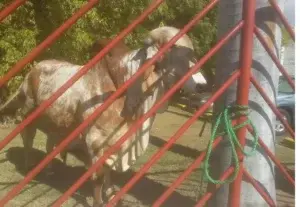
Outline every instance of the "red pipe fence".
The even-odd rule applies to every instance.
[[[204,112],[208,109],[210,105],[218,99],[235,80],[238,80],[238,86],[237,103],[240,105],[248,105],[249,87],[251,82],[261,94],[264,99],[287,129],[293,138],[295,133],[279,111],[269,98],[257,81],[251,75],[252,52],[253,36],[255,34],[290,85],[295,91],[295,84],[261,34],[255,24],[255,10],[256,4],[254,0],[252,1],[245,0],[243,7],[243,19],[229,32],[205,55],[153,106],[150,110],[134,123],[132,127],[110,148],[105,152],[103,156],[82,175],[52,206],[61,206],[69,196],[73,194],[91,175],[95,171],[102,166],[106,159],[113,153],[118,150],[122,143],[138,129],[143,123],[147,119],[155,114],[158,108],[174,94],[184,83],[194,73],[205,64],[206,61],[211,57],[232,37],[242,30],[242,45],[240,69],[235,71],[232,75],[213,95],[204,105],[199,108],[189,120],[185,122],[163,147],[154,154],[149,160],[129,181],[116,195],[108,204],[108,206],[114,206],[128,191],[160,158]],[[0,201],[0,206],[3,206],[15,197],[24,187],[29,182],[61,151],[79,134],[120,96],[132,84],[144,73],[147,68],[158,60],[179,38],[185,34],[200,20],[211,10],[217,5],[218,0],[211,0],[205,8],[193,17],[193,19],[182,28],[178,34],[171,39],[168,43],[164,45],[154,57],[141,66],[137,73],[135,74],[119,88],[99,107],[70,134],[49,154],[33,169],[26,175],[24,179],[5,195]],[[157,8],[165,1],[162,0],[156,0],[151,3],[149,7],[114,39],[110,42],[76,74],[72,77],[62,86],[47,100],[42,103],[7,136],[0,143],[0,151],[28,125],[40,115],[59,97],[93,66],[99,61],[120,41],[138,25],[142,22]],[[80,18],[99,3],[99,0],[90,0],[71,17],[21,60],[12,67],[0,80],[0,88],[24,68],[27,64],[31,62],[55,41]],[[230,200],[231,206],[239,206],[240,200],[241,182],[244,177],[253,185],[270,206],[274,206],[274,202],[243,167],[243,153],[237,148],[240,163],[240,167],[237,179],[233,182]],[[207,154],[204,151],[169,187],[154,203],[153,206],[157,207],[162,205],[179,185],[188,177],[193,170],[201,164]],[[259,138],[259,144],[266,152],[270,158],[278,167],[288,181],[295,187],[295,181],[289,174],[286,169],[275,156],[266,146],[261,138]],[[5,8],[0,11],[0,21],[2,21],[15,10],[26,2],[26,0],[16,0]],[[278,14],[283,24],[291,36],[295,41],[295,33],[289,24],[278,6],[274,0],[269,0],[270,4]],[[196,206],[203,206],[212,196],[221,185],[216,185],[212,191],[208,192],[197,202]],[[245,134],[247,130],[253,133],[253,129],[247,126],[237,130],[237,134],[242,147],[245,143]],[[233,167],[229,167],[220,178],[222,180],[227,179],[233,172]],[[238,124],[245,121],[246,117],[242,116],[236,120],[233,120],[233,124]],[[213,144],[213,149],[221,142],[222,137],[218,137]]]

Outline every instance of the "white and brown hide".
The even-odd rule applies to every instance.
[[[41,119],[39,128],[44,128],[46,132],[65,131],[55,138],[62,139],[79,124],[92,114],[112,93],[126,81],[131,78],[146,61],[154,56],[160,47],[180,30],[170,27],[161,27],[149,33],[148,44],[140,49],[129,50],[124,43],[120,43],[114,50],[76,82],[46,110]],[[82,134],[90,159],[85,164],[95,163],[101,157],[106,150],[117,142],[128,130],[137,119],[147,112],[160,99],[167,89],[173,85],[194,65],[193,48],[188,37],[184,36],[171,48],[157,64],[151,66],[127,91],[104,111]],[[21,108],[25,114],[31,111],[47,99],[72,76],[79,71],[82,66],[63,61],[53,60],[46,60],[38,63],[30,72],[12,100],[17,100],[23,102]],[[93,175],[95,181],[107,170],[126,171],[145,151],[149,143],[150,131],[154,118],[154,116],[144,122],[142,126],[122,145],[120,149],[106,160],[104,168]],[[197,84],[206,84],[198,80],[196,76],[191,77],[184,86],[195,93]],[[101,206],[102,200],[98,190],[102,188],[96,185],[94,198],[96,201],[95,206]],[[96,42],[94,50],[98,46],[103,47],[108,41]],[[9,109],[9,102],[0,109]],[[168,107],[166,103],[161,112]]]

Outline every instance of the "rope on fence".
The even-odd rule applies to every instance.
[[[217,184],[221,184],[230,183],[234,181],[239,171],[239,163],[238,156],[236,150],[236,146],[242,151],[244,155],[249,156],[253,155],[256,151],[258,144],[259,137],[257,131],[255,127],[249,118],[242,123],[234,126],[232,124],[232,120],[239,117],[244,116],[249,116],[248,106],[236,105],[234,106],[230,106],[226,108],[218,115],[208,144],[206,156],[204,164],[204,175],[207,180],[212,183]],[[224,136],[226,134],[229,140],[232,152],[234,165],[234,172],[232,176],[227,179],[222,181],[213,179],[210,175],[209,170],[209,160],[211,155],[213,143],[216,138],[220,136]],[[235,133],[235,131],[250,124],[254,130],[254,141],[251,152],[246,152],[241,145]],[[225,126],[225,131],[217,134],[218,129],[221,122],[224,122]]]

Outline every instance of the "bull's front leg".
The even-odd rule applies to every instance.
[[[104,173],[104,186],[103,190],[104,196],[103,194],[104,198],[104,202],[108,202],[115,196],[116,190],[114,187],[114,186],[111,181],[112,171],[108,166],[104,166],[103,168],[105,168]]]
[[[103,166],[98,172],[93,175],[92,180],[92,181],[94,185],[94,195],[93,207],[104,207],[107,202],[113,198],[114,194],[113,188],[112,188],[110,180],[111,172],[108,166]]]
[[[94,191],[93,195],[94,199],[93,203],[93,207],[100,207],[105,206],[108,200],[109,200],[113,197],[114,191],[111,184],[110,180],[111,176],[111,168],[105,164],[98,170],[98,171],[94,173],[92,177],[92,181],[94,186]],[[107,137],[102,135],[103,134],[101,130],[94,126],[92,126],[89,130],[85,138],[86,142],[87,151],[90,156],[90,162],[85,163],[88,165],[91,164],[95,164],[102,155],[103,157],[103,152],[105,151],[105,147],[104,146],[107,139]]]
[[[93,207],[104,207],[105,205],[103,196],[104,178],[104,174],[101,175],[97,174],[99,175],[94,175],[92,179],[93,185]]]

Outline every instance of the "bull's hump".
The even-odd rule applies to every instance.
[[[66,72],[70,72],[75,69],[76,70],[78,70],[81,66],[70,63],[66,61],[57,60],[53,59],[54,60],[44,60],[38,63],[35,67],[36,68],[42,72],[48,74],[52,74],[56,72],[58,71],[56,70],[66,70]]]

